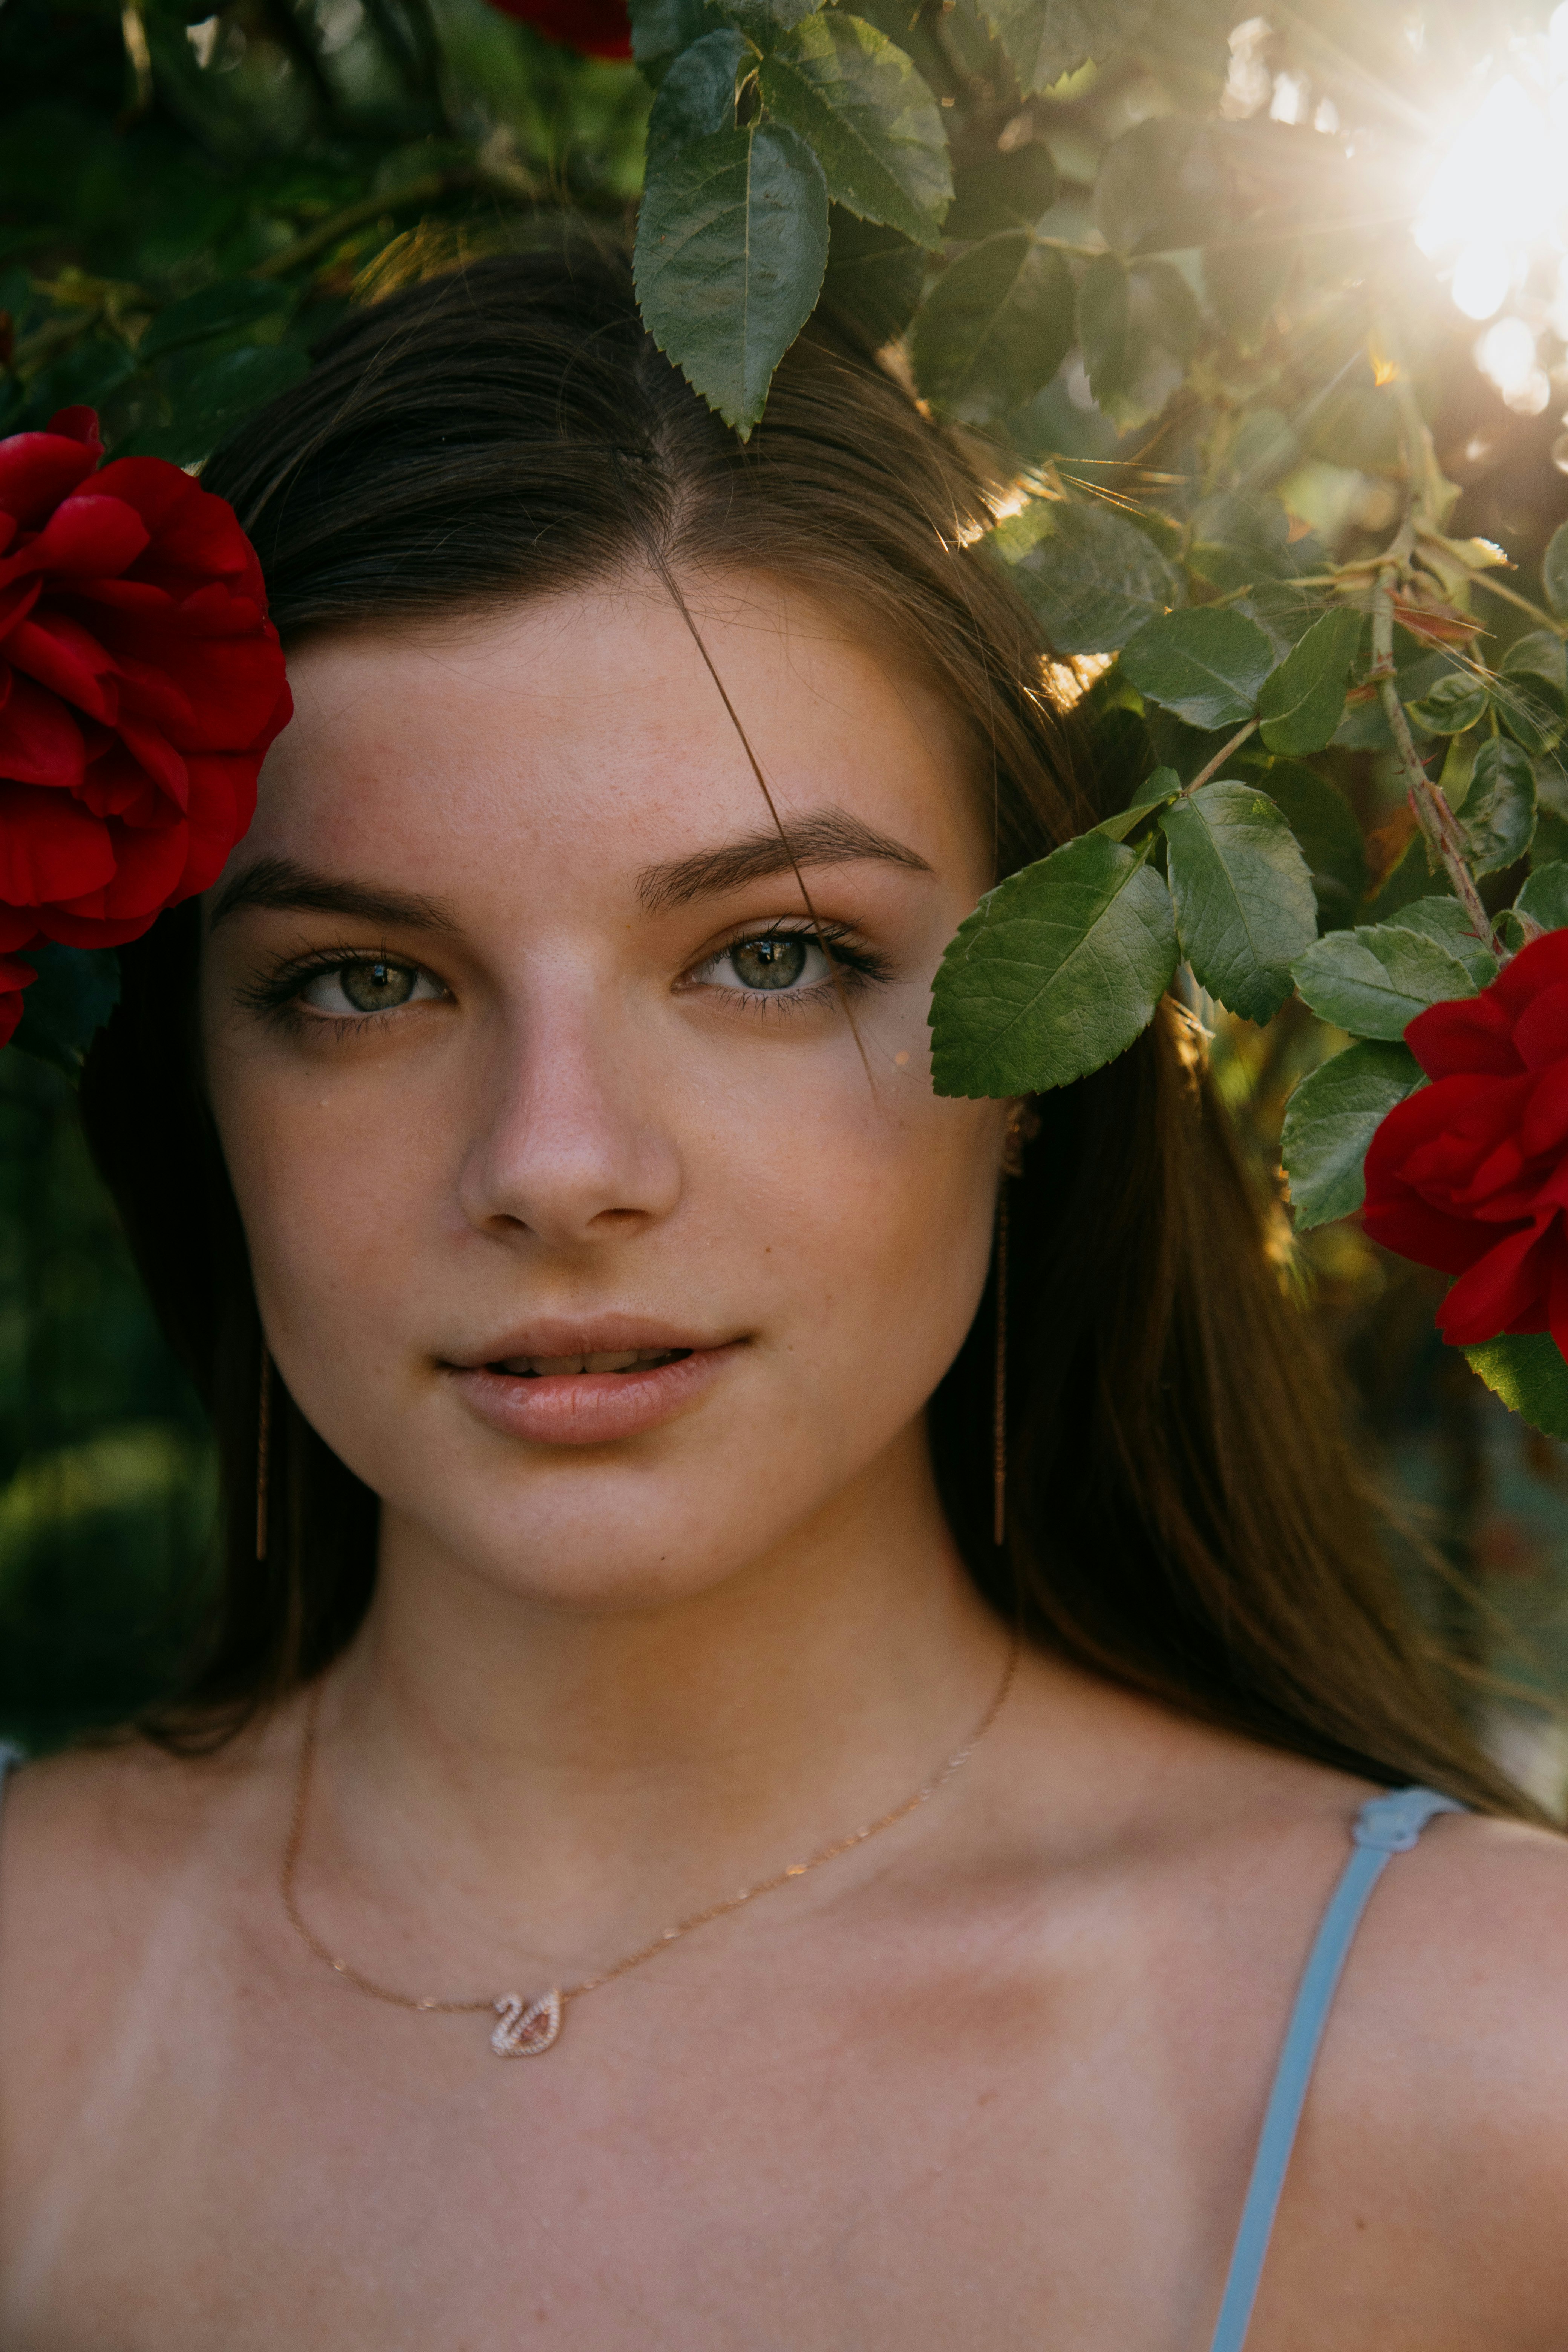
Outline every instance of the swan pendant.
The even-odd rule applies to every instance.
[[[498,2057],[513,2058],[542,2053],[552,2047],[562,2029],[563,2003],[560,1990],[552,1990],[526,2006],[520,1995],[510,1994],[497,1998],[492,2005],[500,2019],[490,2037],[491,2050]]]

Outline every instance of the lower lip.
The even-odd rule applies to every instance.
[[[484,1368],[452,1368],[451,1376],[470,1407],[489,1424],[504,1434],[543,1445],[592,1446],[631,1437],[666,1423],[703,1396],[725,1367],[739,1354],[741,1343],[698,1349],[674,1361],[616,1373],[520,1376]]]

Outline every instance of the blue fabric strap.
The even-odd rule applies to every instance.
[[[1465,1811],[1455,1800],[1427,1789],[1412,1786],[1370,1801],[1361,1808],[1352,1828],[1353,1849],[1319,1927],[1292,2011],[1262,2127],[1211,2352],[1243,2352],[1286,2174],[1327,2020],[1353,1937],[1370,1895],[1393,1854],[1413,1849],[1429,1821],[1439,1813]]]

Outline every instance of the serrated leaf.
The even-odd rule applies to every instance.
[[[726,26],[702,36],[675,58],[659,86],[649,115],[647,137],[649,162],[668,151],[679,149],[733,126],[737,84],[743,59],[756,60],[756,50],[742,33]]]
[[[1136,790],[1128,807],[1099,824],[1091,830],[1114,840],[1122,841],[1157,810],[1168,804],[1181,791],[1181,779],[1173,768],[1163,766],[1155,769]]]
[[[1152,0],[981,0],[983,12],[1015,67],[1023,92],[1042,91],[1089,61],[1102,63],[1128,45],[1142,29],[1152,13]]]
[[[1563,523],[1553,531],[1542,557],[1542,572],[1543,592],[1551,612],[1558,620],[1568,621],[1568,523]]]
[[[1364,1198],[1363,1160],[1373,1134],[1386,1113],[1426,1082],[1420,1065],[1404,1044],[1376,1040],[1355,1043],[1316,1069],[1295,1088],[1287,1108],[1281,1135],[1281,1153],[1299,1232],[1354,1213]]]
[[[1478,989],[1485,987],[1497,976],[1498,963],[1491,948],[1474,932],[1467,911],[1456,898],[1434,897],[1416,900],[1401,907],[1393,920],[1396,928],[1415,931],[1436,941],[1462,963]]]
[[[1464,671],[1453,670],[1439,679],[1425,695],[1406,706],[1413,724],[1421,731],[1445,736],[1456,735],[1477,724],[1486,712],[1489,698],[1485,682]]]
[[[1266,679],[1258,698],[1262,741],[1272,753],[1297,756],[1322,751],[1331,740],[1344,709],[1351,664],[1359,642],[1363,616],[1352,609],[1342,608],[1324,614],[1307,631],[1282,664]]]
[[[963,422],[982,423],[1021,404],[1054,375],[1072,341],[1074,296],[1070,271],[1059,251],[1036,244],[1027,232],[1016,231],[990,237],[963,255],[945,270],[914,320],[910,359],[921,394]]]
[[[1202,786],[1164,811],[1159,821],[1168,845],[1170,886],[1182,951],[1202,986],[1229,1011],[1259,1024],[1271,1018],[1292,991],[1291,962],[1318,934],[1316,903],[1308,869],[1282,813],[1258,787],[1226,779]]]
[[[927,247],[940,245],[952,187],[945,131],[928,87],[908,57],[881,33],[855,16],[834,13],[814,15],[779,40],[761,65],[760,93],[775,116],[807,140],[823,168],[831,199],[860,216],[891,226]]]
[[[1182,599],[1181,579],[1152,540],[1100,501],[1058,502],[1040,499],[992,532],[985,544],[1008,565],[1012,580],[1038,618],[1055,652],[1062,655],[1114,651],[1153,616]]]
[[[1305,859],[1312,882],[1321,929],[1342,927],[1351,920],[1366,892],[1367,872],[1361,826],[1342,794],[1309,767],[1295,761],[1276,761],[1261,773],[1258,780],[1287,820]]]
[[[1476,752],[1463,804],[1463,825],[1471,863],[1479,876],[1503,869],[1526,853],[1534,831],[1536,817],[1536,787],[1533,763],[1521,745],[1499,737],[1482,742]]]
[[[1534,867],[1515,901],[1515,910],[1528,917],[1544,931],[1568,927],[1568,863],[1552,859]]]
[[[635,268],[638,309],[656,341],[699,392],[745,438],[762,414],[774,369],[816,303],[827,258],[827,193],[822,170],[805,142],[785,126],[763,123],[723,131],[650,163],[637,225]]]
[[[1237,725],[1252,716],[1259,690],[1274,664],[1273,647],[1265,633],[1255,624],[1226,609],[1212,607],[1170,613],[1146,623],[1121,650],[1121,671],[1141,694],[1172,710],[1192,726],[1210,730]]]
[[[1328,933],[1297,959],[1293,968],[1298,992],[1320,1016],[1360,1037],[1401,1040],[1407,1024],[1430,1004],[1477,994],[1476,984],[1462,961],[1436,940],[1394,923]]]
[[[862,220],[839,206],[831,209],[828,260],[820,305],[840,310],[874,346],[885,345],[903,333],[919,304],[926,260],[921,247],[893,228]]]
[[[152,318],[137,347],[138,362],[144,363],[181,346],[244,330],[292,307],[297,298],[293,289],[252,278],[225,279],[167,307]]]
[[[1006,1097],[1070,1084],[1121,1054],[1146,1027],[1174,971],[1177,949],[1168,889],[1144,854],[1089,833],[997,886],[965,921],[947,949],[932,991],[933,1087],[942,1095]]]
[[[1058,178],[1050,150],[1042,139],[1033,139],[1008,152],[997,152],[954,169],[954,199],[942,225],[947,238],[976,240],[1014,229],[1032,227],[1057,200]]]
[[[1483,1382],[1531,1427],[1551,1437],[1568,1438],[1568,1366],[1550,1333],[1510,1334],[1483,1344],[1462,1349],[1468,1362]]]
[[[1152,260],[1125,264],[1118,255],[1105,254],[1089,262],[1078,290],[1077,335],[1095,402],[1124,430],[1157,416],[1182,381],[1196,343],[1199,318],[1195,300],[1182,274],[1169,262]]]
[[[763,48],[771,47],[779,37],[799,26],[821,7],[824,0],[717,0],[723,16],[735,23]]]

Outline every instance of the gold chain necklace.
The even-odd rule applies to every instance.
[[[303,1840],[314,1761],[321,1682],[313,1684],[307,1702],[289,1828],[278,1883],[287,1918],[307,1947],[348,1983],[365,1995],[410,2010],[443,2014],[496,2012],[499,2019],[489,2039],[495,2055],[509,2058],[542,2054],[558,2040],[566,2004],[609,1983],[648,1960],[684,1936],[805,1874],[887,1830],[931,1800],[963,1767],[999,1716],[1016,1677],[1020,1644],[1014,1637],[999,1686],[975,1728],[930,1780],[897,1807],[835,1841],[810,1856],[685,1918],[595,1975],[570,1986],[554,1988],[528,2003],[516,1994],[458,2000],[404,1993],[366,1976],[333,1952],[313,1933],[299,1909],[295,1881]]]

